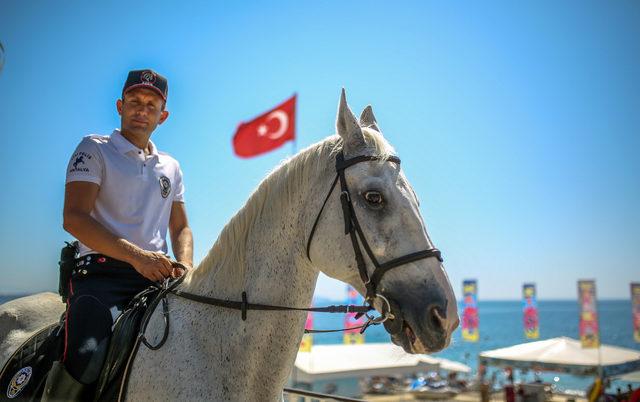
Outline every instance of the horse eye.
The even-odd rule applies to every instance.
[[[364,197],[367,202],[373,206],[378,206],[382,205],[383,201],[383,198],[380,192],[376,191],[368,191],[364,193]]]

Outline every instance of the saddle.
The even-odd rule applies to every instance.
[[[41,330],[26,341],[14,352],[0,372],[0,401],[40,401],[48,373],[55,361],[60,359],[63,353],[64,343],[64,314],[59,322],[52,324]],[[117,401],[121,386],[126,383],[125,368],[138,341],[142,319],[149,308],[154,308],[158,303],[157,299],[162,290],[153,286],[135,296],[121,315],[116,319],[107,354],[102,370],[96,385],[94,401],[105,402]]]

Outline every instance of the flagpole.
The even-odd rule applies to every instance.
[[[596,318],[598,330],[598,374],[601,380],[602,384],[602,394],[604,395],[605,391],[606,391],[604,383],[604,369],[602,365],[601,349],[602,345],[602,329],[600,325],[600,316],[599,301],[597,298],[597,294],[595,290],[594,292],[596,309],[597,313]],[[595,280],[594,285],[595,287]]]
[[[292,153],[291,157],[297,154],[297,133],[294,132],[294,134],[292,142]],[[297,109],[297,93],[294,92],[293,96],[295,99],[295,106]],[[294,124],[297,129],[297,125],[295,120],[297,119],[297,113],[295,113],[294,116]]]

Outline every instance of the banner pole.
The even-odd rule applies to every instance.
[[[298,96],[296,92],[295,91],[293,95],[294,101],[294,112],[295,110],[294,117],[294,130],[292,143],[292,157],[296,155],[297,153],[297,133],[295,129],[297,129],[297,123],[298,107],[297,102],[298,104]]]
[[[602,382],[602,394],[604,395],[606,391],[604,382],[604,369],[602,365],[601,353],[602,341],[602,329],[600,325],[600,317],[599,300],[597,297],[597,294],[594,290],[594,295],[596,296],[595,301],[595,305],[597,313],[596,319],[598,331],[598,373],[600,378]],[[595,281],[594,286],[595,288]]]

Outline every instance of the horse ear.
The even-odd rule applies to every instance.
[[[367,105],[360,115],[360,125],[363,127],[368,127],[373,129],[381,133],[381,131],[378,126],[371,105]]]
[[[345,156],[350,155],[355,155],[358,150],[366,146],[361,128],[355,116],[350,109],[346,101],[346,93],[343,87],[341,94],[338,110],[336,125],[337,132],[343,140],[344,145],[343,149]]]

